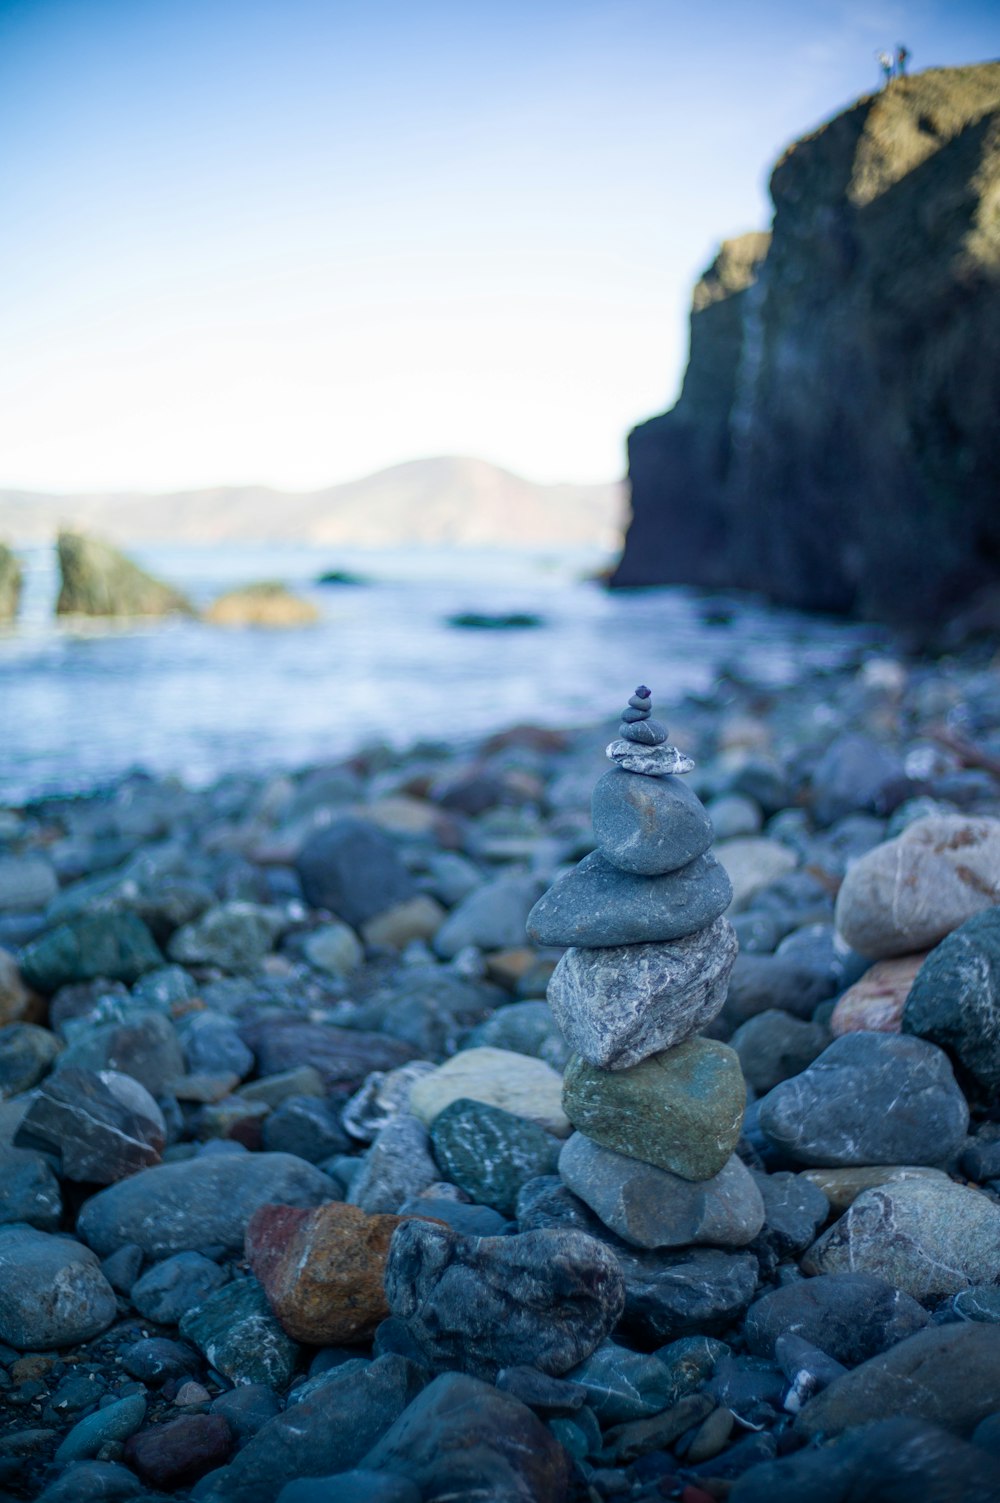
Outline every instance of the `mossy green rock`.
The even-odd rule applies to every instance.
[[[737,1053],[725,1044],[697,1036],[625,1070],[605,1071],[574,1055],[564,1075],[563,1107],[575,1127],[603,1146],[693,1181],[709,1180],[723,1168],[739,1139],[747,1093]]]
[[[171,614],[193,614],[193,607],[183,594],[144,571],[117,548],[103,540],[65,530],[58,535],[57,549],[61,586],[56,605],[56,615],[81,615],[99,617],[160,617]]]
[[[435,1158],[443,1173],[478,1203],[488,1205],[508,1216],[514,1216],[519,1189],[530,1179],[556,1173],[561,1142],[537,1124],[498,1107],[467,1098],[456,1099],[435,1118],[430,1133]]]
[[[147,971],[163,966],[164,959],[149,928],[137,915],[128,912],[85,915],[71,919],[42,934],[23,949],[18,960],[21,974],[28,987],[50,995],[63,985],[102,977],[131,984]]]
[[[22,572],[16,556],[8,545],[0,542],[0,624],[10,624],[16,617],[20,599],[22,583]]]

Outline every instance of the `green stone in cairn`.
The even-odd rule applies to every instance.
[[[619,736],[606,750],[615,766],[596,784],[592,819],[598,850],[540,899],[528,922],[529,933],[547,943],[569,944],[549,986],[549,1002],[574,1054],[564,1076],[563,1105],[580,1136],[621,1157],[625,1177],[634,1161],[660,1169],[665,1193],[671,1183],[712,1181],[729,1165],[740,1133],[745,1105],[745,1084],[736,1052],[721,1042],[694,1036],[722,1008],[737,947],[734,931],[721,915],[733,895],[727,877],[709,850],[714,832],[707,812],[678,776],[694,767],[692,760],[666,743],[667,730],[651,718],[651,692],[641,685],[624,711]],[[601,935],[627,931],[630,915],[641,916],[645,943],[601,943]],[[735,1160],[728,1173],[741,1181],[747,1171]],[[600,890],[597,912],[586,913],[588,899]],[[587,1198],[576,1172],[572,1189]]]

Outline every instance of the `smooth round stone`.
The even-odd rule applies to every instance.
[[[902,1010],[902,1032],[929,1040],[947,1051],[957,1062],[961,1072],[985,1098],[995,1098],[1000,1091],[1000,906],[969,919],[949,936],[928,956],[915,978]]]
[[[645,747],[623,738],[617,738],[606,747],[606,756],[626,771],[656,777],[691,772],[695,766],[694,760],[674,746],[667,744]]]
[[[144,1481],[154,1487],[172,1489],[191,1484],[207,1472],[223,1465],[233,1447],[232,1433],[224,1418],[216,1414],[190,1414],[134,1434],[125,1445],[124,1458]]]
[[[820,1055],[830,1042],[829,1029],[818,1023],[799,1019],[780,1009],[771,1008],[747,1020],[732,1035],[729,1042],[738,1055],[745,1079],[759,1093],[766,1093],[784,1080],[803,1071]]]
[[[605,1426],[643,1418],[661,1412],[679,1398],[673,1369],[656,1355],[635,1352],[607,1338],[581,1365],[570,1372],[569,1379],[586,1391],[586,1401]]]
[[[77,1423],[61,1443],[55,1454],[55,1462],[62,1464],[96,1456],[105,1444],[125,1440],[139,1428],[146,1414],[146,1399],[140,1395],[129,1395],[103,1408],[100,1408]]]
[[[150,1258],[164,1258],[178,1252],[219,1246],[232,1250],[242,1249],[246,1223],[260,1204],[271,1203],[311,1206],[337,1197],[333,1180],[312,1165],[287,1153],[236,1153],[205,1156],[146,1169],[92,1196],[83,1206],[78,1221],[78,1233],[103,1257],[126,1243],[135,1243]]]
[[[19,1350],[42,1351],[86,1341],[106,1330],[117,1316],[115,1293],[99,1268],[98,1259],[90,1249],[73,1240],[20,1225],[0,1226],[0,1341]]]
[[[147,925],[133,912],[83,914],[46,931],[22,950],[19,960],[22,977],[29,987],[49,995],[65,984],[102,977],[132,983],[145,972],[164,966],[163,957]]]
[[[949,1182],[948,1176],[943,1170],[924,1166],[892,1166],[865,1166],[849,1168],[832,1168],[801,1171],[799,1177],[809,1182],[823,1193],[833,1210],[839,1212],[845,1210],[863,1193],[867,1190],[904,1179],[936,1180],[940,1182]]]
[[[713,840],[713,825],[702,803],[683,781],[674,776],[652,779],[614,767],[602,776],[594,788],[591,807],[595,840],[604,859],[621,871],[650,876],[676,871],[707,851]]]
[[[836,925],[849,946],[874,959],[911,953],[935,945],[974,915],[1000,903],[1000,819],[956,815],[921,819],[909,826],[900,836],[869,851],[848,870],[836,902]]]
[[[561,1103],[562,1081],[558,1072],[542,1060],[510,1051],[483,1046],[459,1052],[432,1073],[417,1079],[410,1092],[410,1110],[429,1127],[438,1114],[454,1101],[464,1097],[496,1106],[534,1122],[558,1136],[565,1136],[571,1129]]]
[[[769,1141],[795,1161],[812,1167],[885,1164],[937,1165],[947,1160],[963,1143],[969,1123],[968,1107],[944,1052],[922,1040],[877,1033],[852,1033],[835,1040],[804,1072],[776,1086],[760,1103],[759,1122]]]
[[[677,870],[653,877],[635,875],[615,868],[596,850],[561,878],[538,900],[527,918],[528,935],[540,945],[604,948],[615,946],[664,943],[691,935],[711,925],[729,906],[732,890],[727,874],[711,853],[705,853]]]
[[[632,724],[649,719],[651,712],[649,708],[641,708],[642,702],[638,701],[634,705],[631,699],[627,708],[622,712],[621,719],[623,723]]]
[[[40,1154],[13,1147],[7,1147],[0,1143],[0,1224],[24,1223],[44,1232],[56,1232],[61,1219],[62,1205],[59,1183],[45,1158]]]
[[[765,1210],[760,1191],[751,1174],[735,1155],[714,1178],[696,1183],[603,1147],[577,1132],[567,1142],[560,1155],[559,1172],[565,1184],[596,1213],[602,1223],[632,1245],[649,1249],[695,1245],[744,1246],[754,1240],[764,1224]]]
[[[779,841],[766,836],[748,836],[721,841],[716,847],[716,854],[732,882],[733,892],[732,908],[735,913],[746,909],[757,894],[794,870],[799,862],[794,851]]]
[[[363,963],[364,951],[353,929],[345,923],[339,922],[324,925],[312,932],[304,943],[303,952],[310,965],[324,973],[336,977],[344,977],[358,968]]]
[[[810,1248],[801,1261],[804,1272],[814,1274],[865,1270],[885,1279],[923,1302],[952,1296],[968,1285],[1000,1282],[1000,1206],[983,1193],[948,1181],[900,1180],[865,1192],[856,1198],[846,1213]]]
[[[855,1031],[899,1032],[904,1008],[913,983],[926,958],[926,951],[913,956],[904,956],[878,961],[839,997],[830,1019],[830,1031],[835,1037]]]
[[[479,887],[453,909],[434,936],[433,947],[436,953],[445,959],[451,959],[467,946],[474,945],[483,950],[506,949],[523,943],[526,918],[538,896],[541,884],[536,878],[520,875],[498,878]]]
[[[561,1142],[534,1122],[482,1102],[459,1098],[434,1118],[430,1136],[435,1157],[445,1177],[477,1202],[491,1207],[508,1216],[514,1216],[519,1189],[530,1179],[556,1172]]]
[[[507,1237],[461,1237],[450,1229],[430,1222],[409,1220],[394,1233],[385,1274],[385,1290],[389,1305],[433,1367],[457,1369],[494,1380],[500,1368],[526,1363],[558,1377],[589,1356],[617,1323],[625,1303],[624,1281],[615,1255],[603,1242],[576,1230],[540,1230]]]
[[[745,1085],[736,1051],[712,1039],[692,1038],[674,1048],[651,1056],[628,1070],[608,1071],[597,1068],[575,1055],[564,1074],[563,1106],[575,1128],[603,1146],[695,1182],[710,1179],[722,1170],[739,1140],[746,1097]]]
[[[185,1314],[226,1283],[227,1271],[199,1252],[186,1251],[155,1264],[134,1283],[129,1295],[130,1300],[140,1315],[164,1325],[176,1324]]]
[[[311,835],[297,856],[296,865],[306,900],[312,907],[328,910],[353,928],[357,928],[386,910],[415,896],[417,887],[400,859],[394,841],[368,821],[347,816],[335,821]]]
[[[607,1069],[623,1069],[684,1041],[720,1013],[738,948],[735,934],[727,921],[721,917],[705,929],[668,944],[625,945],[599,949],[570,948],[561,959],[549,983],[548,1000],[559,1027],[570,1046],[589,1063]]]
[[[619,737],[635,744],[651,747],[664,744],[667,739],[667,729],[662,723],[651,717],[644,717],[636,721],[623,720],[619,728]]]

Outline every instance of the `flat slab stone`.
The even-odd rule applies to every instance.
[[[692,771],[695,766],[694,760],[672,745],[666,744],[647,746],[618,737],[606,747],[606,755],[623,770],[652,777],[661,777],[674,774],[683,774]]]
[[[166,1135],[163,1116],[152,1095],[134,1078],[112,1071],[97,1072],[70,1067],[47,1079],[34,1096],[14,1138],[15,1146],[40,1150],[60,1157],[60,1176],[80,1183],[109,1184],[159,1162]]]
[[[900,836],[871,850],[849,868],[839,892],[835,912],[837,927],[848,945],[873,959],[906,954],[932,947],[974,915],[1000,903],[1000,819],[953,815],[935,816],[913,822]]]
[[[716,1017],[724,1005],[728,980],[739,949],[735,933],[728,921],[721,917],[705,929],[669,943],[569,949],[561,959],[548,985],[548,1000],[561,1031],[572,1048],[591,1064],[608,1069],[623,1069],[636,1064],[648,1056],[681,1043]]]
[[[621,871],[642,875],[658,875],[681,868],[708,850],[713,838],[713,826],[705,808],[687,785],[674,775],[652,778],[614,767],[597,782],[592,798],[592,820],[597,847],[606,860]]]
[[[710,852],[699,856],[684,866],[659,876],[638,876],[615,868],[596,850],[554,883],[529,912],[526,931],[537,944],[603,947],[672,941],[705,928],[725,911],[732,899],[732,886],[726,873]]]
[[[740,1135],[747,1091],[736,1051],[717,1041],[694,1037],[669,1050],[658,1053],[627,1070],[605,1071],[574,1055],[564,1074],[563,1105],[576,1129],[603,1146],[696,1182],[709,1179],[720,1172],[733,1152]]]
[[[559,1172],[565,1184],[594,1211],[603,1223],[631,1245],[646,1249],[700,1245],[740,1247],[752,1242],[764,1225],[765,1207],[759,1188],[742,1162],[734,1155],[714,1178],[696,1183],[604,1148],[578,1132],[568,1140],[560,1155]]]

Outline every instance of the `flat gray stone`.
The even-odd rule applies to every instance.
[[[255,1210],[268,1203],[309,1208],[339,1197],[336,1184],[316,1167],[292,1155],[280,1153],[229,1153],[206,1155],[145,1170],[94,1195],[83,1206],[78,1221],[78,1234],[102,1257],[126,1243],[135,1243],[149,1258],[160,1259],[179,1252],[219,1246],[235,1251],[242,1250],[246,1225]]]
[[[777,1085],[759,1104],[759,1125],[770,1141],[797,1162],[810,1166],[896,1164],[935,1165],[946,1161],[964,1142],[969,1120],[968,1107],[944,1052],[923,1040],[882,1033],[856,1032],[837,1038],[804,1072]]]
[[[688,773],[694,769],[696,762],[673,745],[663,744],[647,747],[619,737],[606,747],[606,755],[623,770],[654,777]]]
[[[613,867],[597,850],[556,881],[534,906],[527,918],[527,933],[538,945],[600,947],[669,942],[708,927],[726,910],[732,899],[732,886],[726,873],[711,853],[701,854],[685,866],[658,876],[637,876]]]
[[[562,957],[550,981],[547,996],[557,1022],[569,1045],[589,1063],[608,1069],[624,1069],[695,1034],[721,1011],[738,947],[734,930],[723,917],[704,930],[670,943],[617,946],[599,949],[570,948]]]
[[[578,1132],[569,1139],[560,1154],[559,1171],[564,1183],[595,1212],[602,1222],[631,1245],[647,1249],[700,1245],[742,1247],[753,1241],[765,1222],[764,1202],[751,1174],[734,1154],[715,1177],[696,1183],[602,1147]]]
[[[597,782],[592,799],[592,821],[598,849],[610,864],[622,871],[643,875],[658,875],[683,867],[708,850],[713,838],[713,825],[704,807],[688,785],[672,774],[655,779],[614,767]]]

